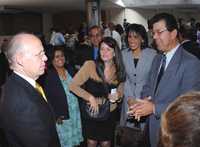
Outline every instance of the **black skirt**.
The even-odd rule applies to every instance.
[[[108,120],[102,121],[96,121],[87,119],[83,119],[82,125],[84,136],[85,138],[100,141],[111,141],[114,137],[115,130],[116,124],[116,111],[112,111],[110,116]]]

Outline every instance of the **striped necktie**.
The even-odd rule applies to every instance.
[[[157,79],[155,91],[156,92],[160,81],[164,73],[166,64],[166,56],[167,55],[163,54],[162,55],[161,61],[160,68]]]
[[[36,87],[35,87],[37,91],[41,94],[45,101],[47,102],[47,98],[46,98],[43,88],[40,86],[41,85],[36,82]]]

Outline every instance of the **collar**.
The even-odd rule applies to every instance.
[[[25,80],[29,83],[35,88],[36,87],[36,83],[35,80],[32,79],[24,75],[23,75],[16,71],[13,72]]]
[[[179,48],[180,44],[177,44],[177,46],[169,51],[170,52],[164,53],[166,56],[166,64],[165,69],[166,69],[171,60],[178,48]]]
[[[183,41],[180,43],[183,44],[186,42],[188,42],[191,41],[187,39]]]

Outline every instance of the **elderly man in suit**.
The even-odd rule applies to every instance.
[[[47,61],[47,58],[44,52],[44,49],[40,40],[35,36],[31,34],[25,33],[21,33],[14,36],[9,43],[8,48],[6,54],[11,68],[13,72],[7,80],[3,88],[0,109],[0,120],[8,142],[8,146],[17,147],[60,147],[55,125],[55,121],[53,113],[46,99],[41,87],[40,86],[40,90],[37,90],[37,85],[36,80],[39,76],[43,74],[45,69],[45,61]]]
[[[143,100],[141,100],[136,104],[132,106],[130,113],[139,119],[139,118],[144,116],[148,116],[149,125],[148,129],[149,133],[151,147],[156,147],[158,142],[159,131],[160,125],[160,117],[163,112],[170,103],[178,96],[192,90],[200,90],[200,61],[194,56],[182,48],[179,43],[177,37],[178,33],[178,29],[176,20],[173,15],[166,13],[161,13],[154,16],[151,21],[153,28],[152,33],[158,48],[163,53],[156,56],[153,62],[151,70],[149,75],[149,79],[146,85],[144,86],[142,94]]]

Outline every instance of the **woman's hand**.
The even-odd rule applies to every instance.
[[[61,116],[57,118],[56,123],[60,125],[63,124],[64,116]]]
[[[91,96],[89,97],[90,111],[93,113],[98,113],[99,112],[99,108],[98,104],[96,100],[93,96]]]

